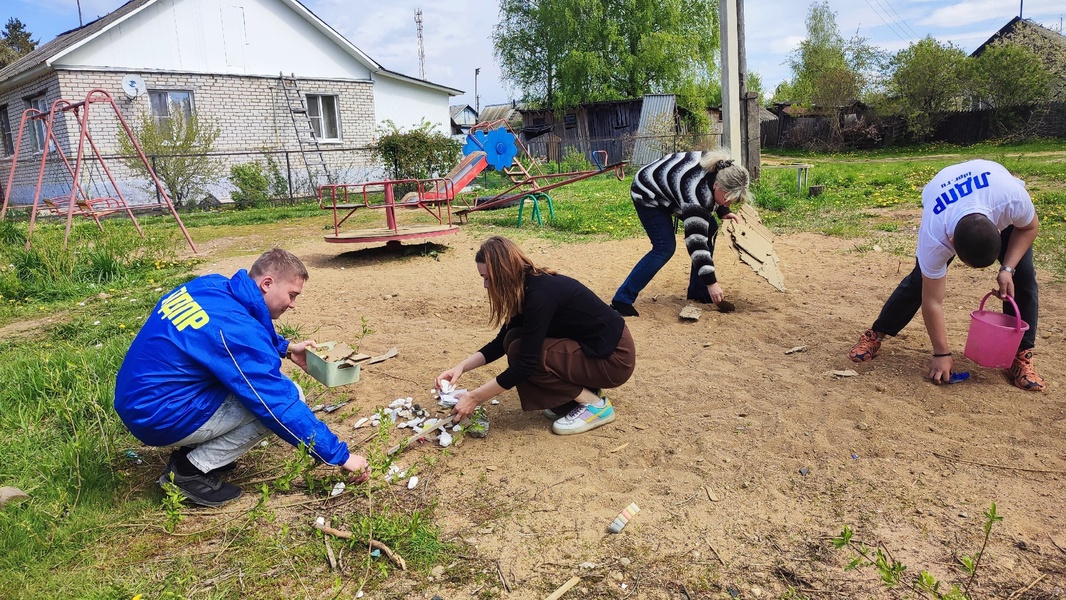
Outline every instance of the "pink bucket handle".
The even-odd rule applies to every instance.
[[[1010,303],[1014,309],[1016,320],[1015,333],[1021,332],[1021,326],[1024,322],[1020,316],[1020,312],[1013,298],[1009,294],[1005,297]],[[990,292],[984,296],[980,304],[978,311],[980,312],[984,312],[984,306],[987,299],[995,294],[995,292]]]

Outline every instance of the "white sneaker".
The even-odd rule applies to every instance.
[[[566,416],[560,418],[553,423],[552,430],[555,434],[564,435],[579,434],[611,422],[615,419],[615,411],[609,399],[603,397],[600,401],[592,404],[580,404],[569,412]]]

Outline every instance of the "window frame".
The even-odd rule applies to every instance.
[[[149,101],[149,110],[153,119],[158,125],[162,125],[171,119],[172,109],[175,104],[180,105],[185,108],[184,112],[187,119],[195,113],[195,95],[192,89],[148,89],[147,94]],[[180,100],[175,100],[171,95],[180,95],[187,95],[187,104]],[[165,95],[166,101],[163,105],[155,100],[161,95]],[[156,110],[160,106],[165,106],[167,111],[166,114],[161,114]]]
[[[307,115],[318,142],[323,143],[341,143],[343,139],[340,114],[340,94],[316,93],[306,93],[305,98]],[[332,98],[332,112],[334,135],[330,136],[324,135],[324,128],[329,125],[326,111],[323,110],[323,98]],[[313,112],[312,106],[317,113]]]
[[[47,137],[46,124],[43,119],[31,119],[31,141],[34,151],[38,154],[43,154],[45,147],[45,142]],[[46,100],[46,92],[43,91],[38,94],[26,97],[25,100],[29,108],[37,109],[43,115],[47,115],[49,109]]]
[[[12,131],[8,104],[4,104],[0,106],[0,139],[1,145],[5,157],[9,157],[14,155],[14,132]]]

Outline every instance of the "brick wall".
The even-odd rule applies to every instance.
[[[195,110],[200,121],[221,128],[214,150],[220,153],[289,151],[287,165],[283,154],[277,156],[283,171],[292,173],[299,189],[309,190],[307,170],[302,163],[295,131],[286,100],[276,78],[204,74],[140,73],[148,90],[191,91]],[[336,94],[339,100],[341,143],[322,144],[323,149],[343,147],[351,151],[323,153],[335,178],[341,181],[362,180],[374,171],[370,154],[365,149],[372,141],[375,127],[372,83],[364,82],[298,79],[301,91],[306,94]],[[17,132],[21,112],[28,106],[23,98],[44,90],[49,103],[61,97],[76,102],[83,101],[90,90],[102,89],[112,96],[124,119],[133,127],[150,109],[149,94],[130,99],[121,90],[121,73],[94,71],[57,71],[0,95],[0,105],[7,104],[12,127]],[[124,134],[111,106],[104,101],[90,106],[90,132],[100,153],[107,156],[120,152],[118,137]],[[21,148],[11,200],[16,203],[32,203],[41,156],[33,152],[27,134]],[[107,163],[128,201],[139,204],[155,202],[155,196],[146,190],[147,183],[136,178],[120,159],[108,159]],[[46,170],[43,194],[47,197],[69,195],[71,178],[56,155],[50,153]],[[72,114],[57,117],[55,134],[63,150],[70,156],[76,151],[79,133]],[[96,165],[85,168],[84,183],[89,177],[96,188],[92,195],[112,195],[104,172]],[[227,174],[230,165],[257,160],[264,163],[264,154],[242,156],[217,156]],[[228,196],[232,188],[224,176],[209,191],[217,196]],[[6,186],[12,160],[0,158],[0,186]],[[326,183],[325,178],[314,172],[318,184]]]

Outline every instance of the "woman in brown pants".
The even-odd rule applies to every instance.
[[[581,433],[615,420],[615,409],[601,389],[621,386],[632,375],[635,365],[635,347],[623,318],[577,280],[537,266],[510,240],[496,235],[483,243],[475,257],[475,263],[488,292],[492,325],[502,327],[496,338],[452,368],[438,375],[436,383],[439,388],[445,381],[453,386],[463,374],[507,355],[508,367],[495,378],[468,392],[457,394],[458,402],[452,412],[457,421],[468,417],[479,405],[506,390],[516,388],[524,411],[542,410],[554,420],[552,432],[562,435]]]

